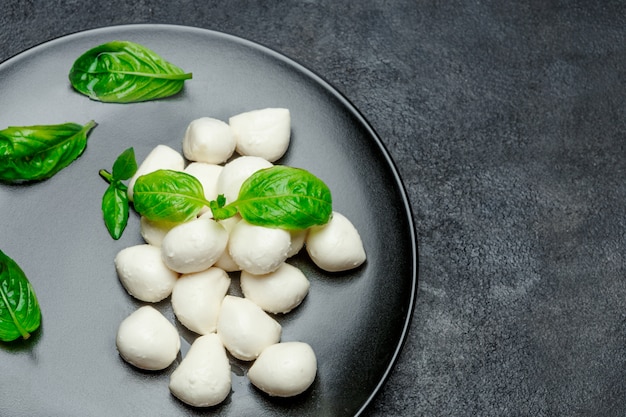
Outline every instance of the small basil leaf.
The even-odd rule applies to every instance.
[[[82,154],[87,144],[87,135],[96,124],[93,120],[83,126],[75,123],[68,123],[56,125],[40,125],[20,127],[11,127],[0,131],[0,181],[9,182],[37,181],[49,178],[70,164]]]
[[[287,166],[278,165],[256,172],[243,183],[236,201],[224,207],[236,206],[241,216],[251,224],[268,227],[277,227],[289,230],[305,229],[311,226],[324,224],[328,222],[332,212],[332,199],[330,191],[324,182],[306,170]]]
[[[76,90],[94,100],[105,102],[127,103],[151,100],[167,97],[178,93],[182,88],[185,80],[193,78],[191,73],[186,73],[180,68],[168,62],[151,50],[134,42],[126,41],[112,41],[90,49],[78,58],[74,63],[69,74],[69,78],[72,85]]]
[[[187,221],[195,217],[203,207],[211,204],[205,199],[202,184],[193,176],[183,172],[168,170],[159,170],[139,177],[135,183],[133,190],[134,209],[141,215],[153,221],[166,221],[174,223],[179,223]]]
[[[118,240],[121,236],[127,224],[129,215],[129,203],[127,194],[116,182],[112,182],[108,187],[103,196],[102,203],[102,209],[104,221],[108,231],[113,239]]]
[[[209,206],[213,215],[216,220],[221,220],[232,217],[238,213],[238,210],[236,206],[230,205],[225,207],[224,204],[225,199],[223,195],[219,195],[217,200],[210,201]]]
[[[41,325],[41,313],[38,301],[34,291],[26,276],[17,263],[0,250],[0,340],[8,342],[22,337],[26,339]]]
[[[136,172],[138,167],[135,157],[134,149],[132,147],[127,149],[121,154],[118,157],[114,163],[112,169],[112,175],[114,179],[121,180],[127,180],[131,178]]]

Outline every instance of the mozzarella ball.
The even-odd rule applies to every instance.
[[[160,247],[164,237],[173,227],[177,225],[176,223],[164,222],[159,222],[151,220],[144,216],[141,216],[140,221],[140,232],[145,242],[151,245],[155,246]]]
[[[233,228],[230,234],[228,249],[232,258],[241,269],[254,274],[265,274],[276,270],[287,258],[291,241],[291,236],[289,232],[285,230],[277,228],[271,228],[253,225],[241,219]]]
[[[224,167],[220,165],[198,162],[191,162],[183,171],[197,178],[203,187],[204,195],[207,200],[214,200],[218,197],[217,188],[217,182],[223,168]]]
[[[216,331],[217,321],[222,301],[228,291],[231,281],[226,272],[218,268],[212,267],[204,271],[182,275],[177,281],[173,289],[171,299],[173,310],[179,321],[190,330],[202,335]]]
[[[221,403],[229,394],[231,390],[231,367],[225,349],[217,335],[213,333],[198,337],[192,344],[188,352],[179,365],[172,373],[170,377],[169,388],[173,395],[185,403],[195,407],[209,407]]]
[[[229,251],[225,250],[217,261],[216,260],[215,266],[220,268],[228,272],[232,272],[241,270],[237,264],[232,258]],[[235,215],[235,216],[225,219],[217,221],[226,229],[230,237],[230,233],[234,227],[241,219],[240,215]]]
[[[116,343],[118,351],[123,359],[129,363],[141,369],[148,370],[161,370],[167,368],[177,357],[180,347],[180,337],[175,327],[157,310],[150,306],[142,306],[122,321],[117,332]]]
[[[268,346],[280,341],[281,329],[280,324],[266,313],[258,306],[249,299],[228,295],[223,299],[217,325],[217,333],[228,351],[236,358],[245,361],[253,360]]]
[[[289,258],[299,253],[304,246],[305,240],[309,229],[304,229],[300,230],[290,230],[289,232],[291,236],[291,241],[290,248],[287,255]]]
[[[230,118],[229,122],[235,137],[237,152],[242,155],[259,156],[271,162],[276,161],[284,155],[289,145],[291,128],[290,113],[288,109],[282,108],[266,108],[239,114]]]
[[[248,377],[254,386],[271,396],[282,397],[290,397],[300,394],[310,387],[314,380],[317,372],[317,362],[314,350],[305,342],[284,342],[269,346],[263,351],[248,371]]]
[[[167,266],[173,270],[182,273],[190,273],[202,271],[212,266],[226,248],[228,238],[228,234],[224,228],[214,220],[206,218],[200,218],[178,225],[170,230],[163,239],[161,246],[162,259]]]
[[[165,169],[178,171],[182,171],[185,166],[185,162],[183,156],[175,150],[165,145],[157,145],[146,157],[142,163],[139,166],[136,172],[129,181],[127,193],[130,201],[133,202],[133,187],[138,177],[161,169]]]
[[[147,244],[142,244],[122,249],[115,257],[114,262],[118,276],[122,284],[129,294],[142,301],[149,302],[157,302],[162,300],[170,295],[179,274],[167,267],[162,261],[160,248]]]
[[[224,195],[227,204],[235,201],[238,197],[241,186],[246,179],[259,170],[272,167],[272,163],[260,157],[252,156],[240,156],[225,164],[223,169],[218,179],[217,188],[217,193]]]
[[[183,171],[193,176],[202,184],[205,199],[209,201],[217,199],[217,180],[223,168],[222,166],[218,165],[200,162],[191,162]],[[199,213],[201,215],[207,212],[210,212],[210,207],[204,206]]]
[[[360,235],[349,219],[337,212],[333,212],[329,222],[321,226],[315,226],[310,229],[305,242],[306,248],[309,255],[315,264],[322,269],[331,272],[338,272],[356,268],[365,262],[366,256]]]
[[[207,117],[201,117],[191,122],[188,126],[185,133],[182,146],[184,156],[191,161],[202,162],[213,164],[219,164],[224,162],[229,159],[235,150],[236,143],[230,125],[218,119]]]
[[[299,305],[306,296],[310,287],[310,282],[299,268],[284,262],[276,271],[263,275],[254,275],[242,270],[240,277],[240,285],[244,296],[252,301],[268,313],[287,313]]]

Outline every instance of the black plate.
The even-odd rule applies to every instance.
[[[47,182],[18,186],[0,185],[0,248],[22,266],[38,294],[44,319],[41,330],[27,341],[0,345],[0,416],[185,416],[206,415],[233,416],[350,416],[359,414],[372,399],[390,372],[406,335],[416,293],[416,243],[408,202],[395,167],[372,128],[345,98],[315,74],[274,51],[242,39],[202,29],[164,25],[133,25],[98,29],[63,37],[30,49],[0,65],[0,129],[13,125],[97,122],[83,156]],[[112,263],[118,250],[141,242],[137,217],[132,217],[121,241],[110,239],[101,219],[100,201],[107,184],[97,175],[100,168],[110,168],[117,155],[131,145],[141,161],[156,144],[166,144],[180,151],[183,132],[189,121],[205,115],[225,120],[233,114],[262,107],[287,107],[292,113],[292,145],[281,163],[308,169],[326,182],[333,193],[334,208],[351,219],[362,235],[368,258],[366,266],[349,273],[329,275],[314,268],[305,254],[292,261],[303,269],[312,282],[310,293],[298,310],[281,319],[284,340],[301,340],[310,343],[318,356],[318,375],[311,389],[297,397],[285,400],[270,399],[252,387],[244,376],[248,365],[233,360],[233,391],[223,404],[208,411],[188,408],[169,394],[168,383],[173,366],[162,372],[140,372],[122,361],[113,342],[119,323],[139,305],[121,288]],[[194,75],[180,94],[169,99],[136,104],[106,104],[93,101],[73,91],[66,77],[75,58],[91,47],[113,40],[135,40]],[[181,352],[184,356],[194,336],[180,328],[183,341]],[[155,306],[174,322],[168,300]]]

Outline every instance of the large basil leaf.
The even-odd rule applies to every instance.
[[[38,301],[31,285],[21,268],[9,257],[0,250],[0,340],[8,342],[21,337],[25,339],[41,325],[41,313]]]
[[[78,58],[74,63],[69,74],[69,78],[72,85],[76,90],[94,100],[105,102],[127,103],[151,100],[167,97],[178,93],[182,88],[185,80],[192,78],[192,73],[186,73],[180,68],[166,61],[154,52],[144,46],[128,41],[112,41],[90,49]]]
[[[96,124],[93,120],[84,125],[69,123],[54,125],[42,125],[10,127],[0,131],[0,181],[13,182],[34,181],[47,179],[66,167],[82,154],[87,144],[87,135]]]
[[[324,224],[328,222],[332,212],[332,199],[330,191],[324,182],[306,170],[287,166],[278,165],[255,172],[243,183],[236,201],[220,209],[214,204],[210,204],[216,219],[229,217],[232,213],[232,206],[235,206],[242,217],[251,224],[268,227],[278,227],[290,230],[306,229],[311,226]]]
[[[153,221],[166,221],[176,223],[184,222],[194,218],[203,207],[210,204],[204,197],[204,190],[201,183],[193,176],[184,172],[169,170],[158,170],[151,173],[140,176],[135,183],[133,190],[134,209],[140,214]]]

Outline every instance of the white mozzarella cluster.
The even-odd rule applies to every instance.
[[[141,235],[146,243],[123,249],[115,258],[115,267],[122,285],[130,295],[144,302],[155,303],[170,297],[174,315],[180,324],[198,335],[186,355],[171,374],[169,387],[172,394],[185,403],[197,407],[208,407],[221,403],[231,391],[231,373],[228,354],[239,360],[252,362],[248,374],[251,384],[271,396],[287,397],[300,394],[310,387],[317,373],[317,360],[311,346],[301,341],[281,342],[281,326],[274,315],[288,313],[300,305],[309,292],[310,282],[302,271],[287,261],[305,247],[310,257],[319,268],[333,273],[359,267],[366,259],[361,239],[356,229],[346,217],[335,211],[326,225],[295,231],[252,225],[237,215],[225,220],[215,221],[208,206],[195,219],[181,224],[159,223],[141,217]],[[139,167],[129,184],[129,197],[132,202],[132,187],[138,176],[162,169],[183,171],[197,178],[202,185],[207,200],[215,200],[221,193],[229,203],[237,199],[242,183],[258,170],[270,167],[285,154],[290,140],[290,115],[287,109],[269,108],[244,113],[231,117],[228,124],[216,119],[205,117],[192,121],[184,133],[182,154],[162,144],[153,149]],[[152,370],[165,369],[174,363],[180,348],[180,337],[175,326],[154,307],[148,305],[139,308],[120,324],[116,342],[121,357],[138,368]],[[230,272],[240,272],[239,284],[243,297],[232,295]]]

